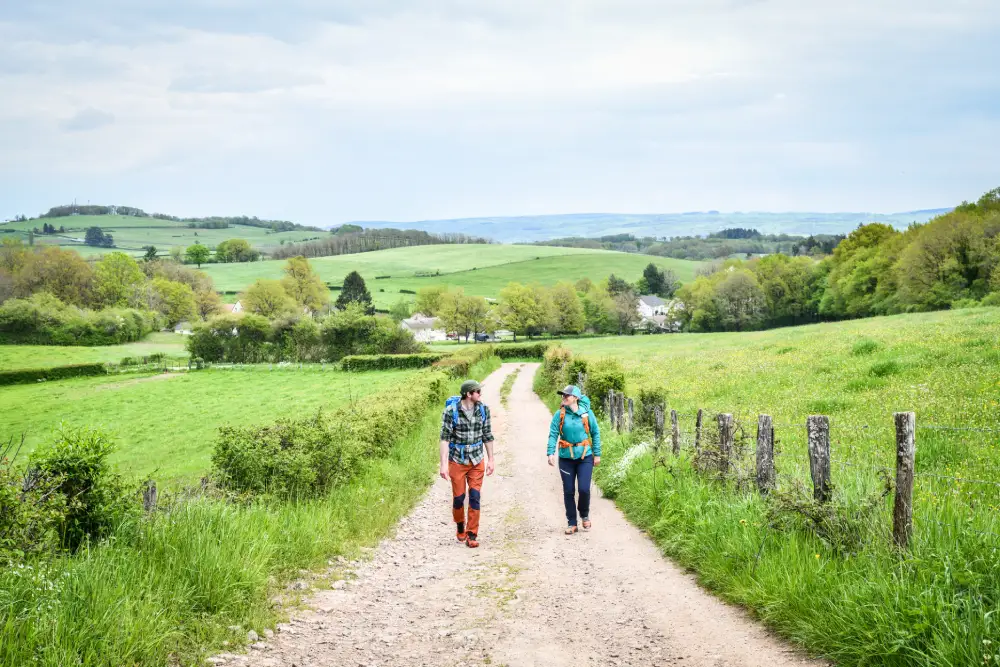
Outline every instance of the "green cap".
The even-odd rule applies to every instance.
[[[460,390],[460,394],[464,395],[472,392],[481,390],[482,387],[480,383],[474,380],[467,380],[462,383]]]

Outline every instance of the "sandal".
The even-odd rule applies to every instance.
[[[582,522],[582,527],[584,531],[588,531],[590,530],[592,525],[590,520],[588,519],[583,519]]]
[[[570,535],[574,534],[578,532],[578,527],[574,525],[570,526],[568,526],[565,530],[565,535]]]

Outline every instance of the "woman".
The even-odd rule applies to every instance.
[[[569,385],[557,393],[562,394],[562,406],[553,416],[550,428],[547,453],[549,466],[556,466],[556,452],[558,448],[558,463],[563,484],[565,509],[568,523],[565,533],[569,535],[577,532],[577,509],[585,531],[591,528],[589,513],[590,505],[590,490],[593,468],[601,462],[601,445],[598,421],[591,411],[589,398],[583,396],[577,386]],[[577,492],[580,499],[575,503]]]

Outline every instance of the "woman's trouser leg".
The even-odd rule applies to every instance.
[[[577,467],[578,503],[578,507],[579,513],[582,518],[589,518],[591,493],[590,492],[594,462],[593,456],[589,456],[580,462]]]
[[[560,474],[562,481],[564,493],[564,502],[567,521],[569,526],[577,526],[577,510],[575,500],[575,493],[577,469],[578,461],[560,458],[559,463]]]

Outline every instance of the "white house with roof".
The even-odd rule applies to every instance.
[[[440,326],[440,320],[436,317],[430,317],[420,313],[415,313],[414,315],[401,321],[400,326],[404,329],[410,331],[418,342],[425,343],[436,341],[443,341],[447,340],[447,333]]]
[[[638,300],[638,311],[640,316],[650,318],[657,315],[666,315],[667,302],[655,295],[641,295]]]
[[[657,331],[664,332],[676,332],[680,330],[682,324],[679,313],[684,310],[684,304],[676,299],[664,300],[654,295],[644,295],[639,297],[637,304],[637,310],[641,320],[635,325],[635,329],[643,329],[653,332]]]
[[[240,301],[238,299],[235,303],[231,304],[223,304],[223,309],[226,314],[238,314],[243,313],[244,309]]]

